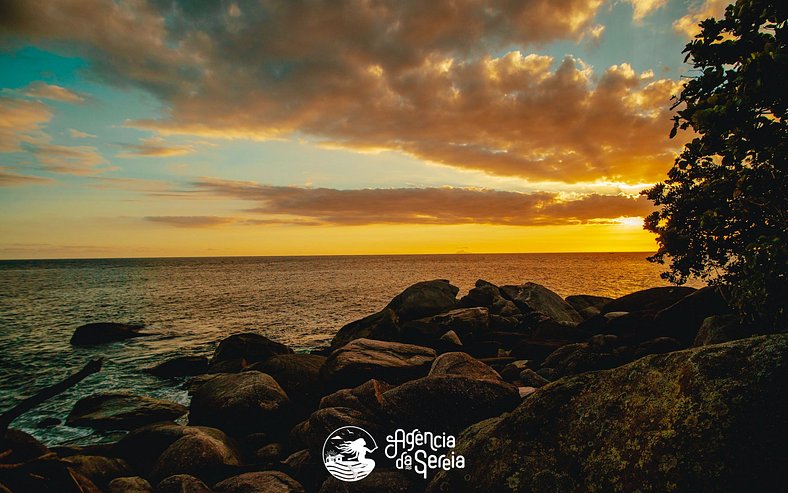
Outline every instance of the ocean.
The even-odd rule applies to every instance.
[[[178,355],[210,355],[220,339],[237,332],[255,331],[301,352],[327,344],[340,326],[376,311],[406,287],[421,280],[448,279],[465,294],[479,278],[501,285],[535,281],[562,295],[589,294],[616,297],[637,290],[666,284],[659,277],[662,267],[645,261],[646,253],[589,253],[585,254],[516,254],[367,256],[259,257],[55,260],[0,261],[0,411],[78,369],[90,358],[101,355],[106,358],[103,370],[16,420],[13,424],[49,444],[83,443],[111,439],[90,430],[61,425],[43,430],[35,426],[45,416],[64,420],[74,403],[81,397],[97,392],[119,390],[189,403],[181,381],[160,379],[141,372],[159,362]],[[75,328],[81,324],[101,321],[142,323],[157,335],[89,348],[76,348],[68,343]]]

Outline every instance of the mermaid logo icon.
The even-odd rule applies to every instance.
[[[375,467],[375,461],[365,455],[372,453],[378,448],[374,439],[368,432],[361,428],[354,426],[345,426],[333,431],[326,440],[324,444],[322,454],[325,467],[332,476],[342,481],[351,482],[358,481],[369,475]]]

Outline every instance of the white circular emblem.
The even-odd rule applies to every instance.
[[[325,467],[332,476],[342,481],[353,482],[363,479],[371,473],[375,466],[375,461],[366,456],[378,449],[375,440],[366,430],[355,426],[346,426],[337,429],[330,434],[324,443],[322,454]]]

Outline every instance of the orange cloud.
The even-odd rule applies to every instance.
[[[708,18],[713,17],[719,19],[723,17],[727,6],[733,2],[733,0],[705,0],[700,3],[690,7],[687,13],[673,23],[673,27],[676,32],[683,34],[689,38],[693,38],[700,33],[699,23]]]
[[[204,179],[194,184],[199,193],[227,198],[244,200],[256,204],[244,212],[266,216],[264,222],[299,224],[364,225],[373,224],[488,224],[522,226],[596,223],[601,219],[613,219],[624,216],[643,216],[652,210],[651,203],[641,197],[634,198],[621,195],[606,195],[590,194],[571,200],[562,200],[558,194],[546,192],[523,193],[482,189],[456,188],[403,188],[346,190],[259,185],[255,183],[212,179]],[[256,223],[248,218],[242,218],[248,224]]]
[[[52,85],[42,82],[34,82],[29,85],[23,90],[23,94],[30,97],[45,99],[71,103],[80,103],[85,101],[84,96],[63,87],[56,85]]]
[[[22,150],[21,144],[26,143],[31,144],[48,141],[49,137],[43,132],[43,127],[52,119],[52,113],[48,107],[42,103],[9,98],[0,96],[0,152],[18,152]]]
[[[32,150],[39,162],[52,172],[79,175],[91,175],[107,171],[112,168],[100,167],[107,163],[96,147],[88,146],[70,146],[45,144],[35,146]]]
[[[215,216],[149,216],[144,218],[146,221],[160,223],[172,226],[187,228],[198,228],[213,227],[228,224],[234,222],[234,218]]]
[[[125,146],[127,150],[119,154],[118,157],[168,157],[179,156],[194,153],[194,147],[187,145],[174,145],[166,143],[163,139],[157,138],[150,138],[148,139],[142,139],[138,145],[130,144]]]

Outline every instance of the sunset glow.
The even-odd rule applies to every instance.
[[[358,1],[266,2],[251,1],[194,3],[96,0],[9,1],[0,24],[0,258],[428,253],[653,251],[654,238],[642,230],[642,218],[653,206],[637,192],[663,178],[687,135],[670,140],[670,102],[688,69],[680,53],[699,19],[722,13],[726,2],[666,0],[531,0],[519,2],[371,2]]]

